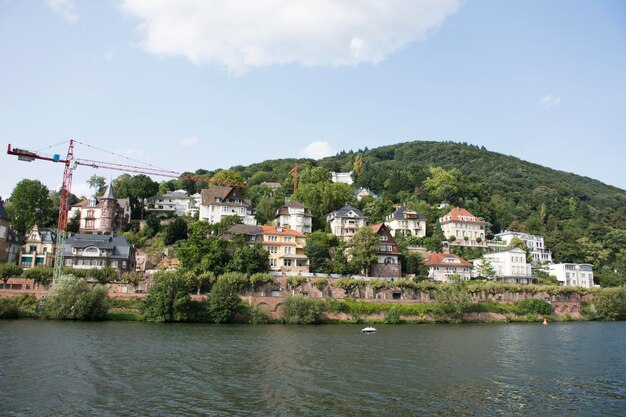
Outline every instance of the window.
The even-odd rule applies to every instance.
[[[290,259],[284,259],[283,261],[283,265],[287,267],[291,267],[292,265],[292,260]]]
[[[30,245],[29,248],[29,253],[33,253],[37,251],[37,249],[35,245]]]
[[[292,248],[290,247],[285,247],[284,250],[284,254],[291,254],[292,252]]]
[[[271,267],[276,267],[277,265],[277,259],[273,258],[272,257],[269,261],[270,268]]]
[[[118,261],[114,261],[116,260],[112,261],[111,260],[110,266],[114,268],[117,268],[118,266]]]
[[[384,235],[381,235],[379,239],[382,241],[386,241],[388,240],[388,236]]]
[[[284,242],[291,242],[291,240],[292,240],[290,236],[285,236],[284,238]]]
[[[268,252],[274,254],[276,254],[278,251],[278,247],[276,246],[269,246],[268,248]]]
[[[391,257],[387,257],[384,259],[384,263],[387,264],[395,264],[396,262],[395,263],[395,258]]]

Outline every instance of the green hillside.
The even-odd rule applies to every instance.
[[[505,229],[523,231],[543,235],[555,261],[592,262],[605,284],[623,282],[626,271],[626,191],[589,178],[552,169],[467,144],[416,141],[370,149],[346,152],[317,161],[306,159],[270,160],[248,166],[233,167],[250,185],[248,192],[257,209],[259,222],[267,221],[284,197],[291,195],[293,184],[289,171],[297,161],[300,171],[300,184],[296,198],[311,208],[315,216],[314,228],[324,228],[326,214],[348,203],[356,205],[351,187],[329,183],[329,171],[354,171],[355,186],[369,188],[383,197],[382,203],[367,199],[357,205],[373,222],[380,221],[391,212],[394,204],[405,203],[426,215],[429,221],[429,233],[435,241],[442,238],[437,236],[436,219],[446,211],[437,208],[442,200],[466,208],[490,223],[488,237]],[[276,193],[261,185],[265,180],[283,183],[283,188]],[[187,188],[192,191],[194,186],[192,182]],[[211,176],[212,172],[198,171]]]

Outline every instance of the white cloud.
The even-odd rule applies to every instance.
[[[197,137],[190,137],[188,138],[184,138],[177,141],[180,147],[181,146],[185,148],[189,148],[195,145],[200,141]]]
[[[68,23],[72,24],[79,20],[79,16],[76,12],[74,2],[73,0],[46,0],[47,5],[55,12],[61,14]]]
[[[314,141],[299,151],[299,156],[306,158],[318,159],[326,157],[336,155],[337,151],[331,147],[327,141]]]
[[[76,183],[73,183],[71,192],[79,198],[84,196],[85,197],[89,197],[93,195],[94,193],[94,189],[89,187],[89,184],[85,182],[80,182]],[[106,180],[106,181],[108,185],[109,179],[110,178],[106,177],[105,176]],[[101,173],[95,173],[98,175]]]
[[[143,36],[141,45],[147,52],[161,56],[183,56],[195,64],[211,64],[224,69],[231,73],[240,75],[252,68],[281,64],[293,64],[334,67],[364,63],[377,63],[413,41],[426,39],[450,15],[456,12],[460,5],[460,0],[257,0],[176,0],[122,0],[121,10],[140,20],[139,29]]]
[[[552,94],[548,94],[541,99],[540,102],[541,107],[545,109],[549,109],[557,106],[560,105],[561,99],[560,97]]]

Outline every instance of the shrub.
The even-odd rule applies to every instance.
[[[595,318],[603,320],[622,320],[626,319],[626,287],[619,287],[615,288],[606,288],[594,295],[594,297],[590,304],[589,310],[595,309]]]
[[[36,266],[23,272],[23,278],[33,279],[37,283],[43,285],[47,285],[51,282],[54,272],[53,268],[48,266]]]
[[[104,284],[108,283],[117,279],[117,273],[111,266],[107,266],[101,269],[93,268],[88,270],[87,276],[97,280],[100,284]]]
[[[8,278],[21,276],[23,272],[22,268],[15,264],[5,263],[0,263],[0,279],[6,282]]]
[[[221,323],[232,322],[238,313],[244,309],[239,293],[247,282],[245,275],[237,273],[227,273],[220,276],[211,289],[209,304],[210,314],[212,321],[216,323]]]
[[[267,324],[271,323],[271,318],[269,310],[266,305],[257,305],[249,308],[249,323],[254,324]]]
[[[538,314],[543,315],[548,315],[552,314],[553,309],[551,304],[543,300],[537,299],[527,299],[516,302],[514,306],[514,312],[518,315]]]
[[[71,275],[65,275],[59,278],[57,282],[53,284],[49,292],[41,302],[43,316],[50,319],[65,320],[101,320],[105,318],[107,314],[109,306],[107,292],[107,288],[101,285],[98,285],[92,288],[86,283],[84,279],[78,278]]]
[[[293,296],[288,296],[283,303],[283,322],[291,324],[311,324],[318,323],[320,320],[322,311],[321,304],[315,300],[301,295],[297,295]]]
[[[142,306],[141,311],[149,320],[170,322],[187,320],[190,316],[189,312],[191,299],[189,293],[191,288],[187,279],[182,271],[169,272],[164,271],[154,274],[154,283],[150,288]]]
[[[384,322],[388,324],[398,324],[402,323],[400,308],[394,307],[387,311],[387,312],[384,319]]]
[[[13,297],[0,297],[0,319],[14,319],[19,317],[19,306],[17,300]]]

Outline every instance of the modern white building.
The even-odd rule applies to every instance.
[[[579,286],[587,288],[591,288],[594,286],[593,271],[593,264],[561,263],[559,264],[551,264],[547,266],[549,275],[555,277],[561,285],[574,286]]]
[[[395,237],[402,235],[403,236],[407,236],[426,237],[426,218],[421,214],[414,210],[413,210],[406,206],[400,206],[391,214],[386,217],[385,223],[391,230]]]
[[[356,188],[355,191],[355,198],[360,202],[363,198],[367,196],[371,197],[376,200],[381,201],[382,199],[381,197],[369,189],[367,188]]]
[[[245,199],[238,188],[225,186],[211,186],[201,190],[201,199],[199,215],[199,219],[213,224],[218,223],[225,217],[235,215],[241,217],[243,224],[250,225],[256,225],[251,200]]]
[[[531,265],[526,262],[526,252],[519,248],[512,248],[510,249],[484,254],[483,258],[491,263],[495,272],[495,280],[499,281],[523,284],[531,284],[536,278],[532,276],[532,270]],[[480,259],[473,260],[474,268],[474,276],[477,275],[477,267],[481,261]]]
[[[469,280],[471,277],[472,264],[469,262],[453,254],[445,253],[433,253],[430,257],[421,263],[429,269],[428,279],[443,282],[450,282],[451,280],[450,275],[458,275],[463,280]]]
[[[510,243],[513,238],[517,238],[525,242],[526,246],[530,249],[530,253],[532,256],[533,264],[552,263],[552,256],[551,251],[547,250],[545,246],[544,239],[542,236],[528,234],[528,233],[517,232],[505,230],[505,231],[495,235],[495,239],[500,241],[506,245]]]
[[[150,199],[148,211],[154,213],[158,216],[174,215],[181,216],[187,215],[192,216],[199,211],[199,204],[202,196],[199,193],[189,196],[187,192],[183,189],[179,190],[171,191],[163,195],[158,195]]]
[[[353,183],[352,176],[352,171],[348,172],[332,172],[331,181],[337,183],[344,183],[350,185],[354,184]]]
[[[288,227],[292,230],[302,233],[310,233],[312,230],[312,218],[313,216],[309,209],[299,202],[294,200],[291,200],[278,209],[276,215],[276,226]]]
[[[361,211],[351,206],[347,205],[346,206],[327,215],[327,221],[330,225],[331,232],[342,240],[345,241],[349,241],[358,230],[366,225],[366,218]]]
[[[440,225],[445,238],[449,241],[450,245],[478,247],[486,247],[485,236],[485,228],[487,223],[481,219],[475,216],[467,210],[463,208],[455,207],[447,214],[439,219]]]

